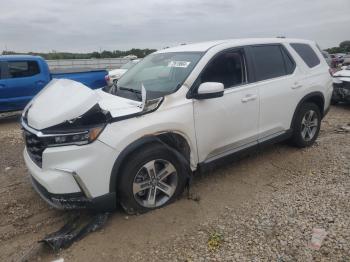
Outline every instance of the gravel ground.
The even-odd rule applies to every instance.
[[[346,122],[341,125],[336,124],[337,117],[325,121],[320,138],[314,146],[300,151],[301,158],[299,163],[287,158],[278,163],[270,162],[282,172],[268,185],[274,190],[260,192],[257,198],[247,200],[237,207],[226,206],[224,211],[214,219],[196,226],[193,231],[175,238],[142,254],[138,253],[131,260],[167,261],[350,261],[350,125],[350,110],[345,117]],[[319,250],[314,250],[310,247],[313,228],[321,228],[326,230],[327,236]],[[320,152],[314,158],[308,158],[310,151]]]
[[[328,152],[327,157],[319,160],[325,162],[321,167],[307,172],[295,170],[286,171],[291,174],[287,181],[272,183],[273,193],[265,193],[259,194],[259,199],[245,202],[240,206],[233,208],[229,207],[214,220],[201,224],[188,234],[180,236],[168,241],[165,245],[155,248],[147,254],[138,254],[132,258],[136,261],[151,257],[150,261],[287,261],[350,261],[350,157],[350,150],[348,146],[346,150],[342,150],[333,156],[334,152]],[[328,234],[320,250],[314,250],[309,247],[313,228],[324,228]],[[338,143],[339,149],[344,144]],[[333,157],[337,158],[327,163]]]
[[[65,250],[55,253],[46,248],[41,249],[32,256],[32,261],[51,261],[60,257],[67,261],[261,261],[350,261],[350,106],[341,105],[332,108],[329,114],[323,121],[320,136],[315,145],[310,148],[299,150],[284,144],[279,144],[266,148],[251,156],[195,177],[190,200],[184,195],[180,200],[169,206],[140,216],[127,216],[120,210],[112,214],[104,229],[88,236]],[[62,226],[70,213],[55,210],[47,206],[31,188],[22,158],[23,144],[18,124],[18,115],[0,118],[0,261],[17,261],[33,247],[39,239]],[[319,250],[313,250],[310,246],[313,228],[322,228],[328,233]]]

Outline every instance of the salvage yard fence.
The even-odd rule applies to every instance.
[[[51,60],[47,60],[48,65],[50,69],[50,71],[54,72],[61,71],[61,72],[68,71],[91,70],[105,70],[118,69],[124,64],[131,60],[127,58],[108,58],[106,59],[73,59]]]

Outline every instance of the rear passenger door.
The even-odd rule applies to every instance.
[[[290,128],[291,121],[296,107],[300,99],[300,91],[301,86],[298,80],[301,77],[296,68],[295,62],[285,47],[281,44],[269,44],[252,46],[250,48],[254,63],[255,79],[258,87],[260,100],[259,111],[259,130],[258,141],[261,142],[268,140],[282,134]]]
[[[47,83],[41,74],[40,67],[37,61],[31,60],[23,60],[17,61],[8,61],[4,63],[4,68],[3,79],[1,80],[3,87],[1,91],[0,97],[7,100],[6,104],[10,107],[9,110],[14,110],[21,109],[30,101],[32,97],[36,95],[45,85]]]

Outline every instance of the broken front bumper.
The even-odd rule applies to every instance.
[[[350,82],[346,82],[344,81],[340,83],[333,83],[333,87],[332,101],[339,102],[350,102]]]
[[[92,199],[86,198],[82,192],[73,193],[67,194],[54,194],[50,193],[37,181],[31,175],[31,180],[33,187],[36,191],[42,198],[45,201],[50,205],[58,209],[70,210],[75,209],[91,209],[99,211],[113,211],[116,207],[116,198],[115,193],[111,193]]]
[[[44,170],[41,168],[33,161],[25,148],[23,154],[26,165],[31,175],[30,176],[33,187],[42,198],[50,205],[59,209],[92,209],[102,211],[111,211],[115,209],[116,205],[116,196],[115,192],[107,193],[99,196],[93,197],[85,192],[89,192],[82,187],[83,183],[80,181],[81,185],[79,184],[79,180],[74,177],[74,174],[69,173],[69,172],[57,169],[48,169]]]

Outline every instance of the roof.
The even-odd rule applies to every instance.
[[[32,59],[41,59],[43,58],[39,56],[27,55],[0,55],[0,60],[8,60],[6,61],[14,60],[18,60],[27,59],[25,60]]]
[[[247,38],[243,39],[232,39],[212,41],[197,43],[182,45],[174,47],[161,50],[156,53],[179,52],[204,52],[215,46],[218,46],[224,44],[230,44],[233,46],[239,46],[256,44],[279,43],[288,43],[292,42],[305,43],[312,43],[312,41],[299,39],[279,38]]]

